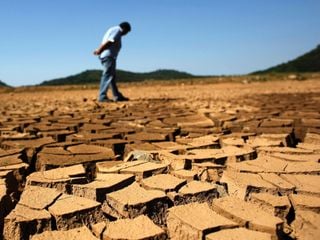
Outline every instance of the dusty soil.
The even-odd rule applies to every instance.
[[[30,91],[0,92],[0,238],[10,239],[217,239],[316,239],[320,234],[320,163],[320,79],[301,81],[282,81],[243,83],[220,83],[198,82],[161,84],[157,83],[120,85],[123,94],[130,98],[129,102],[101,103],[96,102],[97,89],[35,88]]]

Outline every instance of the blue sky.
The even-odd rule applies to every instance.
[[[123,39],[123,47],[118,60],[118,68],[130,71],[145,72],[161,69],[174,69],[202,75],[243,74],[262,69],[290,60],[316,47],[320,42],[320,0],[312,0],[194,0],[79,0],[0,0],[0,79],[8,84],[13,86],[37,84],[45,80],[72,75],[88,69],[101,69],[100,63],[91,53],[100,43],[103,35],[108,28],[126,20],[132,24],[132,32]]]

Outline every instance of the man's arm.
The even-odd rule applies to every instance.
[[[93,53],[95,55],[99,55],[106,49],[110,47],[113,43],[112,41],[108,41],[104,43],[105,44],[100,45],[100,47],[96,49]]]

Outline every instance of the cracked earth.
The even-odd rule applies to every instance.
[[[320,80],[303,81],[281,81],[253,83],[174,83],[162,85],[155,83],[121,85],[121,90],[131,101],[99,104],[95,100],[97,90],[84,89],[80,90],[55,88],[44,91],[0,93],[0,238],[7,239],[179,239],[237,240],[266,239],[317,239],[320,234],[320,118]]]

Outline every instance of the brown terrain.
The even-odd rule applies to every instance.
[[[24,239],[40,240],[45,239],[201,239],[213,240],[320,239],[320,79],[300,81],[286,81],[226,83],[193,82],[162,84],[129,84],[120,86],[123,93],[132,100],[126,102],[98,104],[95,100],[97,89],[71,89],[55,88],[42,90],[5,92],[0,93],[0,238],[13,240]]]

